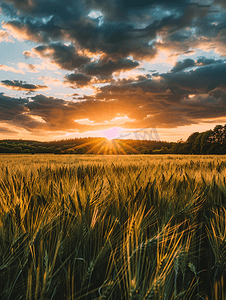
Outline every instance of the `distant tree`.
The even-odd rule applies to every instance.
[[[194,142],[196,138],[199,134],[199,132],[195,132],[191,134],[188,138],[186,142],[187,142],[187,143],[192,145]]]
[[[182,145],[181,145],[180,149],[180,153],[183,154],[189,154],[191,150],[191,144],[190,146],[187,142],[185,143]]]
[[[202,134],[200,145],[200,153],[203,154],[207,154],[207,152],[212,146],[210,139],[210,137],[213,133],[212,129],[207,131]]]
[[[181,142],[177,142],[179,143],[174,143],[171,149],[171,153],[176,154],[180,154],[181,153],[181,149],[183,145]]]
[[[190,153],[193,154],[200,154],[200,150],[201,144],[202,133],[199,133],[196,137],[193,143],[192,149],[191,149]]]
[[[26,153],[28,153],[26,154],[31,153],[29,149],[25,149],[21,152]]]
[[[75,154],[75,150],[74,149],[70,149],[65,151],[67,152],[65,153],[71,154]]]
[[[140,153],[143,154],[149,154],[149,150],[147,149],[142,149]]]
[[[216,144],[212,146],[207,152],[207,154],[218,154],[217,151],[218,153],[219,146]]]
[[[86,148],[84,147],[80,147],[76,149],[76,154],[85,154],[86,152]]]
[[[218,145],[226,144],[226,125],[222,126],[223,125],[217,125],[212,132],[212,133],[209,138],[210,142],[220,144]]]
[[[48,147],[38,146],[36,152],[39,153],[49,153],[50,152]]]
[[[9,153],[11,149],[8,147],[0,145],[0,153]]]
[[[60,148],[56,148],[54,152],[54,154],[62,154],[62,150]]]
[[[216,125],[213,131],[214,142],[217,143],[222,144],[223,142],[224,135],[223,137],[224,127],[221,125]]]
[[[208,152],[213,145],[211,143],[207,142],[205,143],[201,146],[201,154],[208,154]]]
[[[21,153],[22,152],[22,148],[20,147],[14,147],[13,149],[14,153]]]
[[[153,149],[149,149],[148,152],[149,154],[153,154]]]

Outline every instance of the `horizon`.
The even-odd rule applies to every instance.
[[[49,139],[43,139],[45,140],[28,138],[29,139],[23,138],[0,138],[0,142],[3,141],[13,141],[13,140],[17,141],[21,140],[22,141],[29,141],[40,142],[44,143],[47,142],[63,141],[77,139],[94,138],[98,139],[99,138],[104,138],[110,141],[113,140],[128,140],[147,141],[151,141],[171,143],[178,142],[186,142],[189,136],[194,133],[197,132],[201,133],[206,131],[209,130],[214,130],[213,126],[211,126],[211,128],[204,131],[198,132],[200,131],[194,131],[189,134],[186,139],[179,138],[179,139],[173,141],[161,139],[159,135],[158,131],[155,127],[155,133],[152,132],[153,128],[149,131],[148,132],[146,128],[144,129],[140,129],[136,131],[130,131],[124,132],[124,134],[120,133],[115,135],[115,134],[111,135],[111,132],[113,128],[105,131],[110,133],[104,133],[104,131],[102,131],[103,134],[99,136],[89,136],[69,137],[65,138]],[[217,125],[226,125],[226,124],[215,124],[214,127]],[[150,137],[149,139],[147,138],[143,138],[142,140],[142,136],[145,137]],[[154,134],[156,138],[151,138]]]
[[[0,140],[13,139],[20,139],[40,141],[60,140],[90,137],[106,137],[113,139],[118,136],[133,137],[137,131],[139,137],[151,135],[159,140],[169,142],[185,141],[194,132],[203,132],[226,123],[226,5],[224,0],[194,0],[168,1],[164,0],[138,1],[118,0],[94,1],[51,0],[51,4],[40,0],[2,0],[0,6],[0,134]]]

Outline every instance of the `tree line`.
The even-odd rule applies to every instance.
[[[179,154],[226,154],[226,125],[222,126],[223,125],[217,125],[213,130],[209,130],[201,133],[197,132],[195,132],[189,136],[189,137],[186,142],[179,142],[174,144],[172,148],[172,153]]]
[[[197,132],[192,133],[185,142],[181,140],[175,143],[162,141],[148,140],[124,140],[120,139],[112,141],[112,149],[119,147],[123,152],[121,153],[132,154],[226,154],[226,125],[217,125],[213,130],[209,130],[201,133]],[[67,154],[83,154],[87,153],[94,154],[114,154],[115,152],[109,150],[109,147],[103,147],[107,140],[103,138],[87,137],[89,138],[79,138],[47,142],[43,142],[24,140],[4,140],[0,141],[0,153],[22,153],[27,154],[44,153]]]

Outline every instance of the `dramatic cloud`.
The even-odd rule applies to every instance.
[[[69,83],[73,88],[86,86],[87,85],[89,84],[92,78],[89,76],[88,76],[81,74],[70,74],[66,76],[65,77],[65,83]]]
[[[101,1],[87,0],[82,2],[74,1],[67,1],[63,3],[58,1],[52,1],[52,5],[47,5],[40,1],[29,1],[30,5],[24,2],[12,1],[3,4],[2,8],[5,13],[13,15],[14,9],[20,11],[17,14],[17,20],[9,21],[2,26],[8,30],[16,37],[33,41],[37,43],[49,43],[55,41],[71,41],[77,44],[81,49],[86,50],[94,54],[101,53],[111,58],[125,58],[131,55],[136,59],[154,59],[159,49],[168,49],[172,48],[185,51],[189,50],[189,41],[193,43],[200,41],[200,37],[213,35],[224,34],[222,24],[216,26],[212,24],[208,14],[210,5],[205,6],[196,4],[186,0],[177,2],[173,1],[141,1],[138,3],[131,1]],[[100,26],[99,18],[90,18],[89,13],[91,9],[100,11],[103,19]],[[212,29],[207,31],[204,36],[202,30],[207,26]],[[158,36],[161,36],[161,44],[158,40]],[[198,28],[194,34],[194,29]],[[21,13],[21,18],[18,19]]]
[[[169,86],[171,90],[174,89],[177,93],[181,93],[181,91],[185,91],[201,93],[207,93],[212,90],[221,85],[226,86],[226,63],[218,63],[205,67],[201,67],[195,70],[192,70],[188,72],[168,73],[164,74],[160,74],[160,75],[168,86]]]
[[[61,99],[39,95],[33,97],[31,101],[23,99],[18,99],[20,104],[12,108],[16,115],[11,121],[13,125],[15,120],[21,119],[21,115],[26,115],[24,122],[24,128],[34,129],[34,123],[31,122],[31,116],[37,116],[45,122],[36,122],[36,128],[41,128],[47,130],[70,130],[75,129],[81,132],[87,130],[100,128],[106,125],[108,121],[121,116],[126,116],[123,127],[128,128],[141,128],[149,126],[153,126],[171,128],[179,126],[195,124],[203,120],[210,120],[213,118],[224,117],[226,114],[226,63],[217,63],[187,72],[183,71],[176,73],[168,72],[170,73],[160,74],[160,79],[151,79],[150,76],[141,76],[135,81],[125,79],[113,84],[100,88],[95,96],[76,97],[81,102],[66,101]],[[6,107],[2,106],[1,113],[7,115],[9,114],[9,106]],[[88,119],[90,123],[88,126],[74,121]],[[8,101],[14,105],[15,99],[8,98]],[[75,75],[74,82],[79,82],[79,79]],[[133,123],[127,120],[133,120]]]
[[[172,73],[175,73],[191,67],[194,67],[195,65],[195,61],[191,59],[185,59],[187,60],[177,62],[175,66],[171,70]]]
[[[34,53],[40,56],[41,57],[50,59],[52,63],[53,63],[59,67],[59,68],[67,70],[73,70],[90,61],[90,58],[83,55],[79,54],[77,49],[72,45],[67,46],[61,43],[56,43],[58,44],[51,44],[48,46],[39,46],[33,49]]]
[[[196,65],[201,66],[205,66],[217,63],[222,63],[225,61],[218,59],[220,60],[216,60],[203,57],[199,57],[196,62]]]
[[[33,92],[41,90],[48,89],[48,87],[44,85],[40,85],[28,84],[28,83],[16,80],[10,81],[12,80],[5,80],[1,81],[1,86],[3,86],[10,89],[14,90],[23,91]]]
[[[18,118],[26,111],[25,106],[25,105],[28,101],[28,99],[14,98],[6,96],[2,93],[0,93],[0,117],[1,121],[10,121],[14,122],[16,118]]]
[[[137,61],[133,61],[129,59],[121,59],[117,61],[107,60],[109,61],[100,61],[91,63],[84,66],[84,70],[85,74],[90,75],[100,76],[107,77],[113,75],[111,74],[115,72],[126,71],[131,70],[139,66],[139,63]]]
[[[101,83],[111,81],[113,73],[117,73],[123,71],[128,71],[133,69],[137,67],[139,64],[138,62],[130,60],[131,59],[121,59],[117,61],[107,60],[109,61],[101,60],[87,64],[79,68],[79,72],[80,71],[84,73],[78,73],[70,74],[65,76],[65,83],[69,83],[70,84],[72,88],[82,87],[88,85],[92,82],[93,83]]]
[[[81,0],[52,0],[48,1],[38,0],[2,0],[0,5],[3,19],[0,40],[2,45],[12,36],[17,39],[13,54],[17,45],[22,45],[19,59],[13,57],[11,63],[7,52],[0,65],[0,71],[16,73],[21,74],[23,80],[12,80],[12,77],[2,77],[0,81],[2,87],[15,90],[19,97],[8,97],[0,93],[0,120],[28,130],[65,131],[77,130],[81,132],[88,130],[99,130],[114,123],[119,117],[123,122],[123,127],[133,129],[151,126],[170,128],[179,126],[197,124],[205,120],[209,121],[226,116],[226,6],[224,0],[201,1],[183,0],[178,1],[158,0]],[[47,89],[50,84],[52,94],[30,96],[22,99],[20,91],[33,92]],[[29,75],[33,83],[41,79],[45,85],[29,84]],[[73,101],[52,97],[53,95],[61,95]]]
[[[11,21],[13,22],[9,22],[2,25],[3,28],[8,30],[14,37],[18,39],[31,40],[37,43],[44,42],[48,41],[43,37],[41,33],[39,33],[39,29],[35,27],[32,23],[29,22],[29,24],[24,24],[18,21]]]
[[[136,59],[147,58],[151,59],[155,57],[157,50],[155,46],[157,36],[161,34],[163,44],[158,46],[169,48],[171,42],[171,46],[178,47],[177,43],[184,43],[180,48],[189,49],[188,41],[199,41],[202,36],[216,36],[223,33],[222,20],[218,20],[221,24],[213,25],[209,12],[214,11],[215,7],[210,5],[202,5],[187,0],[175,1],[138,1],[104,1],[86,0],[81,2],[75,1],[51,1],[51,5],[38,0],[29,2],[5,1],[2,5],[2,11],[9,15],[21,16],[20,20],[16,20],[5,23],[4,27],[19,37],[41,43],[48,43],[51,41],[72,40],[76,42],[82,49],[86,49],[93,53],[98,53],[102,52],[110,57],[119,57],[124,58],[131,55]],[[89,17],[89,13],[92,10],[100,11],[103,21],[100,26],[99,17],[93,18]],[[220,1],[220,5],[224,4]]]
[[[7,134],[5,135],[12,134],[17,134],[17,132],[9,129],[5,127],[0,127],[0,134]]]
[[[209,59],[204,57],[200,57],[195,61],[192,59],[186,59],[182,61],[177,62],[173,68],[171,70],[172,73],[176,73],[192,67],[201,66],[206,66],[218,63],[223,63],[224,61],[220,59],[219,60]]]

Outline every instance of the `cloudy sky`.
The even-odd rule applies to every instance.
[[[0,139],[15,138],[42,140],[62,139],[87,136],[104,136],[108,129],[122,137],[125,133],[127,138],[134,138],[137,130],[151,132],[155,127],[161,140],[176,141],[181,138],[185,140],[192,132],[213,129],[215,124],[226,124],[226,0],[138,0],[0,0]]]

